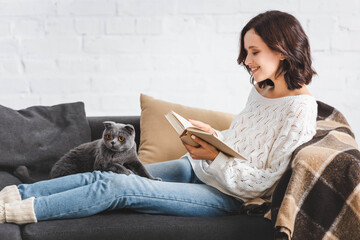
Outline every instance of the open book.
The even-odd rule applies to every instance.
[[[197,127],[193,125],[187,120],[183,117],[173,111],[171,111],[165,115],[165,116],[175,130],[179,135],[182,141],[192,146],[197,147],[200,145],[191,139],[191,134],[196,136],[207,142],[215,147],[220,151],[232,157],[238,158],[247,160],[246,158],[239,153],[234,149],[221,140],[216,136],[208,132],[204,131]]]

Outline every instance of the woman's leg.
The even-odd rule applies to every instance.
[[[241,203],[233,198],[224,194],[212,187],[202,184],[180,183],[155,181],[132,174],[128,175],[110,173],[107,177],[90,184],[70,190],[48,196],[39,197],[34,200],[34,208],[37,219],[42,220],[64,218],[75,218],[89,216],[107,210],[127,208],[138,212],[184,216],[195,216],[199,217],[220,216],[230,214],[238,213]]]
[[[32,197],[48,196],[53,194],[62,192],[93,183],[94,182],[102,179],[110,172],[103,172],[95,171],[93,172],[81,173],[58,178],[37,182],[33,184],[21,184],[17,186],[22,199],[26,199]],[[146,165],[146,167],[150,173],[154,176],[162,178],[163,181],[180,182],[191,182],[197,179],[187,158],[182,159]]]
[[[135,178],[127,183],[122,178],[113,178],[112,183],[118,189],[123,189],[109,209],[118,209],[127,208],[137,212],[192,217],[212,217],[228,215],[239,214],[243,202],[239,201],[232,197],[224,194],[215,188],[205,184],[162,182],[151,181],[144,179]]]
[[[177,160],[174,160],[156,163],[150,164],[145,165],[146,169],[155,177],[158,177],[162,179],[162,181],[169,182],[196,183],[200,183],[195,174],[193,170],[190,162],[186,156]]]
[[[21,197],[21,199],[26,199],[32,197],[48,196],[57,193],[66,191],[86,185],[87,185],[107,177],[106,176],[110,173],[106,172],[95,171],[93,172],[81,173],[67,176],[38,182],[31,184],[21,184],[17,186]]]

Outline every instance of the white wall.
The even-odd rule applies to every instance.
[[[49,105],[73,101],[85,101],[87,115],[127,115],[140,114],[139,93],[145,93],[161,99],[193,106],[236,113],[244,106],[250,87],[248,73],[236,63],[238,51],[239,32],[249,19],[264,10],[277,9],[294,14],[300,21],[309,37],[313,55],[314,65],[318,75],[310,86],[310,90],[317,99],[334,106],[344,113],[359,139],[360,130],[360,0],[271,0],[259,0],[255,2],[242,0],[0,0],[0,104],[17,109],[35,105]]]

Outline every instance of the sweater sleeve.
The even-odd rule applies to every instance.
[[[259,197],[266,195],[270,195],[269,191],[277,182],[285,171],[289,163],[292,153],[297,147],[311,139],[316,134],[316,112],[300,107],[289,114],[285,123],[281,130],[279,135],[274,142],[268,156],[266,167],[262,168],[258,168],[252,164],[247,160],[231,158],[221,152],[208,167],[205,171],[214,176],[218,182],[230,192],[235,195],[243,199],[247,199]]]

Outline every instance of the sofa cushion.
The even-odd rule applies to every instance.
[[[107,212],[84,218],[78,219],[59,220],[45,221],[23,226],[23,240],[60,240],[64,239],[71,240],[105,240],[122,239],[141,240],[145,239],[168,240],[194,239],[198,240],[233,239],[242,240],[254,239],[269,240],[273,238],[271,221],[267,220],[262,217],[253,217],[245,215],[240,215],[221,217],[205,218],[170,216],[160,215],[142,214],[121,210]]]
[[[209,124],[214,128],[218,130],[223,130],[228,128],[234,116],[233,114],[191,107],[164,101],[156,99],[147,95],[141,94],[140,100],[141,106],[141,119],[140,124],[141,134],[139,152],[139,157],[144,164],[172,160],[177,159],[186,153],[186,149],[181,142],[178,135],[164,116],[167,113],[172,110],[178,113],[184,117],[202,121]]]
[[[90,128],[85,113],[84,104],[80,102],[73,103],[61,104],[53,106],[35,106],[20,110],[14,110],[0,105],[0,168],[14,168],[20,165],[24,165],[28,167],[33,178],[38,179],[46,178],[53,164],[66,152],[82,143],[90,141],[91,137]]]
[[[0,224],[0,239],[3,240],[22,240],[20,228],[20,226],[18,225],[6,223],[2,224]]]

